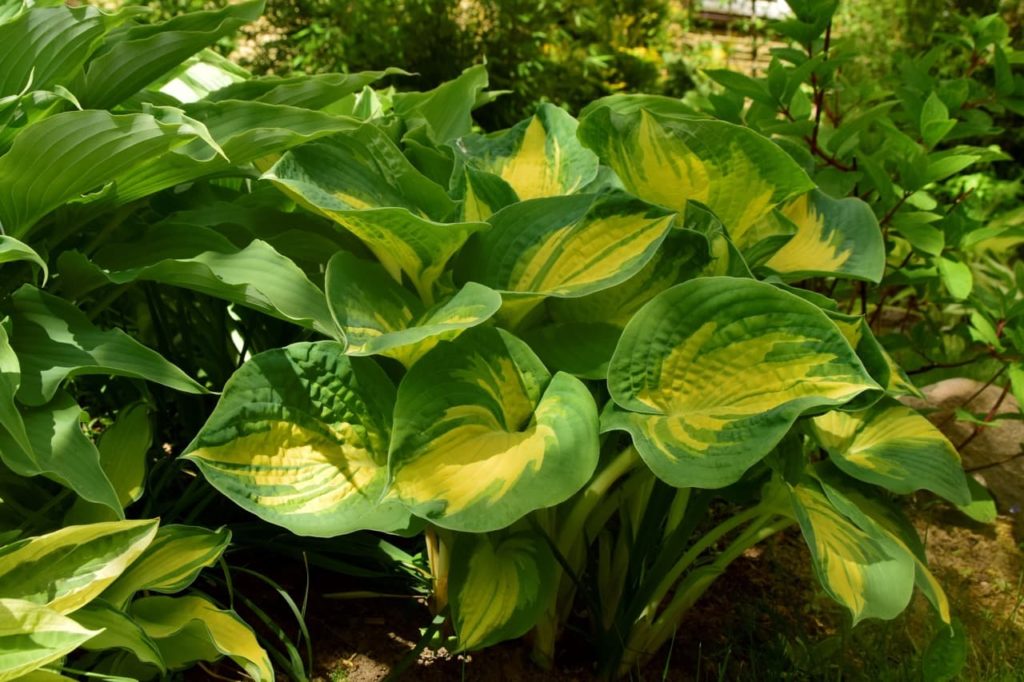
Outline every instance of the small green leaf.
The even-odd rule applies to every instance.
[[[940,627],[925,651],[922,660],[922,671],[924,679],[935,682],[945,682],[959,676],[966,664],[968,653],[968,642],[964,628],[960,620],[954,619],[950,627],[946,628]]]
[[[940,257],[937,261],[940,277],[950,295],[956,300],[964,300],[970,295],[973,288],[973,276],[970,268],[967,264],[944,257]]]
[[[946,106],[934,91],[932,92],[925,101],[921,111],[920,122],[920,129],[923,140],[926,146],[933,147],[949,133],[956,124],[956,120],[950,120],[948,110]]]

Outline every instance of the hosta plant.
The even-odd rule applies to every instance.
[[[602,674],[619,675],[664,644],[687,611],[741,552],[790,525],[802,531],[824,589],[849,610],[854,620],[895,617],[907,605],[916,584],[947,622],[949,605],[924,563],[921,543],[890,497],[924,489],[962,505],[971,499],[956,451],[925,419],[893,399],[915,389],[878,344],[863,317],[842,313],[833,299],[797,286],[810,276],[871,283],[881,278],[885,256],[880,225],[863,201],[831,197],[780,147],[751,130],[693,113],[670,99],[621,96],[595,102],[577,119],[551,105],[506,131],[474,133],[470,111],[487,97],[485,72],[479,67],[427,94],[366,90],[340,98],[298,98],[302,84],[270,90],[308,112],[328,110],[352,122],[347,128],[258,160],[255,186],[224,186],[217,201],[237,203],[242,228],[259,220],[247,208],[263,206],[297,226],[279,250],[245,230],[221,231],[233,219],[223,202],[167,214],[160,225],[94,252],[62,256],[60,275],[84,293],[154,282],[189,288],[283,320],[305,330],[301,341],[250,355],[226,383],[214,411],[184,454],[213,486],[253,514],[305,536],[333,537],[361,530],[424,535],[434,585],[433,606],[449,617],[454,648],[470,651],[532,632],[536,658],[548,666],[575,603],[587,609]],[[271,87],[256,80],[209,94],[213,102]]]

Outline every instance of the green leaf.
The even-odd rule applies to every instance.
[[[43,274],[43,284],[45,284],[48,274],[48,270],[46,262],[30,247],[18,240],[5,235],[0,235],[0,264],[17,261],[27,261],[39,267]]]
[[[980,523],[991,524],[996,520],[998,514],[995,502],[988,490],[972,476],[967,476],[967,486],[970,492],[971,501],[964,505],[958,505],[958,509],[968,517]]]
[[[180,669],[198,661],[213,661],[227,655],[257,682],[274,681],[274,673],[267,653],[259,644],[252,630],[232,611],[220,610],[204,598],[193,596],[180,597],[148,597],[134,601],[130,612],[132,617],[156,643],[169,669]]]
[[[957,451],[944,435],[930,422],[911,408],[886,400],[862,412],[830,412],[812,420],[812,430],[815,438],[828,452],[833,462],[848,475],[871,484],[878,485],[899,494],[906,494],[925,488],[959,505],[967,504],[971,497]]]
[[[26,284],[11,297],[13,329],[11,344],[18,356],[21,366],[21,385],[17,395],[18,399],[30,405],[41,405],[53,398],[61,384],[70,377],[89,374],[108,374],[149,380],[188,393],[203,394],[209,391],[157,353],[140,344],[119,329],[102,330],[92,325],[87,316],[70,303]]]
[[[920,128],[922,139],[927,147],[933,147],[947,135],[955,125],[956,121],[949,118],[948,109],[936,93],[932,91],[922,106],[920,118]]]
[[[881,230],[870,206],[857,198],[833,199],[819,190],[814,190],[787,203],[779,209],[781,215],[796,226],[796,234],[765,262],[766,267],[792,280],[815,276],[841,276],[879,283],[884,273],[886,253]]]
[[[60,113],[28,126],[16,138],[10,150],[0,158],[0,224],[6,233],[22,239],[43,215],[72,199],[129,177],[154,156],[158,156],[199,136],[200,130],[180,119],[163,121],[149,114],[132,114],[114,115],[104,111],[87,110]]]
[[[657,115],[645,110],[626,115],[602,107],[587,116],[580,123],[579,135],[584,144],[594,150],[603,162],[617,173],[627,190],[644,200],[682,213],[688,201],[697,201],[709,207],[725,225],[734,241],[744,243],[744,233],[780,203],[814,189],[814,185],[797,163],[779,147],[748,129],[718,121]]]
[[[561,503],[582,487],[594,471],[598,458],[596,406],[587,388],[571,375],[560,373],[552,377],[526,344],[506,332],[491,328],[474,328],[450,342],[442,342],[411,368],[400,384],[395,409],[395,428],[389,456],[390,490],[417,515],[445,528],[475,532],[502,529],[531,511]]]
[[[768,284],[740,278],[707,277],[680,284],[658,295],[640,310],[625,328],[609,367],[609,391],[616,406],[603,416],[603,430],[628,430],[643,460],[659,478],[674,486],[718,488],[732,483],[779,442],[797,418],[809,410],[842,404],[867,391],[879,389],[837,327],[816,306]]]
[[[0,45],[5,46],[0,56],[0,97],[18,94],[26,90],[47,90],[56,85],[66,85],[100,43],[110,19],[96,6],[67,7],[62,5],[53,7],[36,6],[29,9],[12,21],[0,25]]]
[[[116,606],[124,607],[135,593],[144,590],[170,594],[184,589],[193,583],[202,569],[215,563],[230,544],[231,532],[225,528],[215,530],[185,525],[168,525],[160,528],[152,542],[135,562],[103,592],[102,598]]]
[[[101,466],[99,452],[82,431],[80,424],[81,407],[67,394],[60,390],[48,405],[26,408],[21,412],[30,448],[24,449],[5,431],[0,431],[0,456],[6,466],[21,476],[44,475],[71,489],[84,500],[104,505],[112,510],[117,518],[123,518],[123,511],[116,492]]]
[[[955,618],[949,628],[939,628],[932,640],[925,651],[922,660],[922,671],[923,677],[931,682],[944,682],[958,677],[965,667],[968,654],[968,640],[962,623]]]
[[[130,652],[141,662],[155,666],[162,672],[166,672],[166,667],[159,649],[156,644],[128,614],[115,608],[101,599],[97,599],[74,612],[71,618],[84,628],[102,632],[83,644],[83,648],[90,651],[100,651],[112,649],[122,649]]]
[[[338,251],[328,263],[325,279],[328,303],[335,320],[346,341],[345,354],[358,356],[380,354],[397,359],[408,367],[440,341],[453,338],[466,329],[481,324],[491,317],[501,306],[501,296],[485,286],[470,282],[452,296],[429,307],[391,278],[383,267],[375,262],[360,259],[344,251]]]
[[[62,277],[74,282],[75,290],[84,294],[106,284],[125,284],[137,281],[153,281],[189,289],[245,306],[274,317],[329,335],[334,333],[335,327],[323,293],[295,263],[261,240],[254,240],[241,250],[216,233],[193,225],[170,225],[146,232],[139,241],[110,245],[98,252],[93,263],[79,253],[65,252],[58,261]]]
[[[318,110],[326,107],[351,94],[360,92],[365,87],[386,76],[408,73],[400,69],[389,68],[384,70],[346,73],[304,74],[286,77],[274,76],[264,76],[247,79],[216,90],[206,97],[204,101],[215,102],[230,100],[258,101],[269,104],[274,104]]]
[[[16,599],[0,598],[0,682],[17,679],[71,652],[100,632],[86,629],[74,621],[52,610],[34,603]]]
[[[534,626],[552,599],[556,583],[551,578],[559,569],[545,539],[534,532],[505,531],[491,533],[457,535],[451,551],[451,563],[448,578],[450,605],[460,652],[481,649],[503,641],[522,636]]]
[[[459,77],[427,92],[396,93],[393,99],[395,113],[405,121],[408,129],[413,130],[421,126],[425,127],[430,138],[435,144],[443,144],[469,133],[472,127],[471,111],[476,107],[477,100],[489,83],[485,66],[479,65],[465,69]]]
[[[576,136],[578,124],[567,112],[551,104],[542,104],[534,116],[508,129],[488,135],[469,135],[459,139],[453,145],[471,167],[499,177],[511,187],[520,200],[572,194],[591,182],[597,176],[598,160],[595,154],[581,145]]]
[[[940,257],[936,260],[941,279],[946,289],[953,298],[959,300],[965,300],[970,294],[973,288],[973,276],[970,268],[967,264],[944,257]]]
[[[0,433],[14,441],[15,449],[19,449],[25,453],[32,453],[32,446],[21,415],[15,402],[15,396],[20,385],[20,365],[16,354],[10,343],[6,327],[0,322]],[[5,448],[0,447],[0,457],[9,467],[11,455],[3,456]]]
[[[912,594],[915,572],[914,560],[910,552],[894,540],[875,523],[857,524],[836,508],[814,481],[806,481],[790,489],[794,513],[811,553],[815,571],[826,592],[850,611],[855,624],[866,618],[892,619],[906,608]]]
[[[717,83],[732,91],[752,100],[772,106],[778,105],[776,99],[771,95],[763,82],[741,73],[724,69],[708,69],[703,72]]]
[[[153,539],[157,531],[158,520],[142,520],[99,523],[68,527],[18,543],[0,555],[0,595],[27,601],[44,606],[62,614],[76,611],[97,596],[141,554]]]
[[[179,65],[189,57],[217,42],[220,38],[232,34],[242,25],[258,19],[263,12],[264,0],[226,5],[223,9],[185,13],[160,23],[138,25],[110,35],[105,42],[101,51],[89,61],[84,72],[72,88],[85,109],[108,109],[121,102]]]
[[[371,359],[346,357],[340,344],[330,341],[298,344],[254,355],[228,381],[213,413],[185,452],[212,485],[241,507],[260,517],[302,535],[331,537],[363,529],[394,531],[408,526],[408,513],[395,501],[381,498],[386,482],[386,465],[395,389],[383,371]]]

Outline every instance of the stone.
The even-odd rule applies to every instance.
[[[990,490],[1001,511],[1017,514],[1024,506],[1024,421],[1017,419],[998,419],[971,438],[976,425],[956,419],[956,410],[960,408],[975,414],[987,414],[1000,399],[1003,389],[1001,385],[984,386],[982,382],[964,378],[952,378],[921,388],[924,399],[909,397],[903,399],[904,403],[920,411],[941,430],[960,451],[965,469]],[[994,414],[1020,414],[1020,406],[1011,394],[1006,394]]]

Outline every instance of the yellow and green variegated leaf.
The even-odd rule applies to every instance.
[[[457,264],[457,276],[467,281],[479,282],[501,292],[531,296],[579,297],[619,284],[639,272],[654,255],[670,228],[672,214],[622,193],[603,195],[578,195],[537,199],[514,204],[489,217],[491,228],[468,243]]]
[[[689,201],[682,219],[683,227],[704,236],[708,244],[708,258],[703,270],[699,273],[703,276],[722,276],[754,278],[746,259],[734,243],[721,220],[706,206],[696,201]]]
[[[407,527],[410,516],[397,502],[381,498],[387,478],[386,464],[395,390],[390,380],[372,359],[346,357],[342,345],[332,341],[296,344],[254,355],[228,381],[213,413],[185,452],[212,485],[238,505],[264,519],[302,535],[329,537],[364,529],[391,531]]]
[[[793,511],[809,548],[816,573],[826,592],[851,612],[854,624],[866,618],[892,619],[905,609],[911,598],[915,579],[915,562],[912,553],[903,545],[897,542],[877,524],[862,517],[852,520],[837,508],[814,480],[806,480],[790,489]]]
[[[472,167],[499,177],[513,189],[520,200],[572,194],[591,182],[597,176],[598,160],[594,153],[582,146],[576,135],[578,122],[561,108],[550,104],[542,104],[534,116],[506,130],[488,135],[470,135],[455,141],[454,146]]]
[[[880,344],[863,316],[843,314],[835,310],[824,311],[841,331],[848,342],[856,351],[872,378],[890,395],[919,394],[917,390]],[[884,397],[882,393],[872,392],[864,394],[844,405],[842,409],[852,411],[867,409]],[[807,297],[807,291],[802,294]]]
[[[395,411],[395,429],[389,457],[390,490],[417,515],[443,527],[479,533],[504,528],[531,511],[561,503],[582,487],[593,473],[598,460],[597,415],[593,398],[582,382],[565,373],[552,376],[524,342],[501,330],[480,327],[468,330],[453,341],[441,343],[415,364],[400,383]]]
[[[135,593],[145,590],[168,594],[177,592],[192,584],[202,569],[215,563],[230,543],[231,534],[228,529],[211,530],[203,527],[183,525],[169,525],[160,528],[151,544],[134,563],[103,592],[102,598],[117,607],[123,607]]]
[[[890,400],[885,400],[868,409],[858,412],[833,411],[814,418],[811,423],[814,436],[838,467],[850,476],[901,494],[926,489],[948,499],[955,504],[968,504],[971,497],[958,453],[952,444],[930,421],[910,408]]]
[[[461,199],[459,218],[464,221],[485,221],[494,213],[503,208],[519,201],[514,190],[500,177],[465,166],[453,181],[453,193]]]
[[[148,546],[157,532],[157,520],[109,522],[67,527],[20,543],[11,550],[0,554],[0,596],[28,601],[44,606],[62,614],[72,612],[88,603],[116,579]]]
[[[692,280],[662,292],[640,310],[626,326],[610,363],[608,385],[616,406],[604,414],[604,430],[628,430],[642,458],[656,475],[672,485],[717,488],[733,483],[781,440],[797,418],[807,411],[842,404],[866,391],[879,389],[836,326],[815,305],[766,283],[740,278],[711,277]]]
[[[102,632],[85,643],[82,648],[91,651],[99,651],[113,649],[122,649],[130,652],[141,662],[155,666],[162,672],[166,672],[166,667],[159,649],[156,644],[128,614],[119,610],[101,599],[97,599],[77,611],[70,617],[85,628]]]
[[[39,668],[68,654],[100,632],[95,630],[90,630],[56,611],[32,602],[16,599],[0,598],[0,682],[17,679]]]
[[[898,509],[875,496],[866,494],[832,469],[817,466],[815,474],[830,502],[845,515],[863,527],[873,524],[887,534],[891,540],[905,549],[913,558],[915,569],[915,584],[934,607],[941,618],[947,623],[951,622],[950,604],[943,589],[927,566],[924,546],[913,526]]]
[[[533,532],[512,530],[489,533],[457,535],[452,548],[448,584],[451,612],[460,651],[479,649],[523,635],[533,627],[550,602],[556,582],[552,579],[558,567],[545,538]]]
[[[273,682],[274,674],[269,657],[250,628],[232,611],[218,609],[206,599],[196,596],[176,597],[158,597],[138,599],[131,606],[131,616],[157,645],[168,668],[173,670],[186,667],[198,661],[214,661],[224,656],[229,657],[257,682]]]
[[[487,287],[471,282],[454,294],[432,306],[426,306],[417,297],[391,278],[381,265],[340,251],[331,258],[326,270],[325,287],[331,312],[346,341],[345,354],[358,356],[379,354],[391,357],[409,366],[441,340],[453,338],[466,329],[483,323],[498,311],[501,305],[501,296]]]
[[[778,209],[778,214],[797,229],[790,239],[765,262],[765,266],[788,279],[801,279],[813,276],[837,276],[879,282],[885,267],[885,249],[881,230],[872,210],[865,202],[853,197],[837,200],[817,189],[787,202]]]
[[[719,217],[736,243],[743,243],[743,234],[781,202],[815,188],[806,173],[780,148],[767,139],[748,129],[720,121],[657,114],[644,109],[614,111],[610,106],[595,109],[580,122],[579,135],[583,143],[596,152],[601,160],[618,174],[627,190],[644,200],[682,212],[690,200],[701,202]]]

